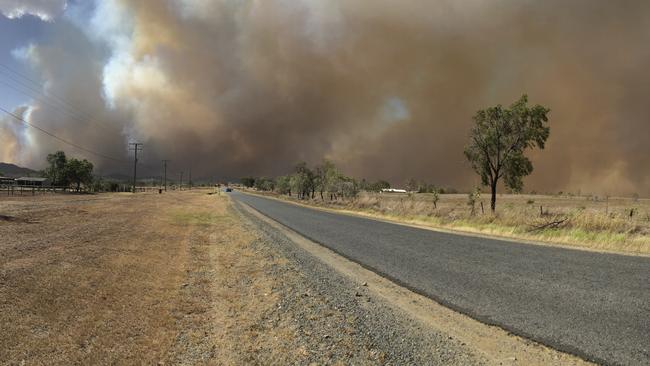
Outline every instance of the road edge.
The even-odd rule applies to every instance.
[[[423,324],[462,341],[467,344],[496,365],[509,364],[546,365],[592,365],[592,361],[604,364],[604,360],[596,360],[570,347],[559,345],[549,345],[545,342],[536,340],[517,330],[511,330],[463,310],[427,295],[393,279],[388,275],[356,262],[345,256],[276,221],[243,202],[236,201],[242,208],[255,217],[277,230],[293,243],[333,269],[337,272],[349,278],[354,282],[366,285],[372,295]],[[502,350],[514,350],[509,353]]]
[[[494,240],[505,242],[509,244],[520,245],[530,245],[580,251],[603,254],[616,255],[630,257],[641,257],[650,258],[650,253],[641,253],[609,250],[577,246],[566,244],[540,241],[528,239],[488,234],[470,231],[460,230],[407,222],[388,218],[384,218],[351,210],[328,208],[328,207],[315,206],[294,201],[243,190],[239,190],[238,193],[246,194],[258,197],[279,201],[297,206],[325,212],[366,219],[386,223],[436,232],[461,236]]]

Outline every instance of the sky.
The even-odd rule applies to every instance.
[[[0,106],[77,147],[73,147],[2,114],[0,118],[0,160],[34,168],[44,168],[46,154],[59,149],[94,162],[99,172],[130,174],[129,141],[144,143],[140,161],[142,174],[159,175],[162,159],[168,159],[174,171],[190,171],[198,178],[226,178],[285,175],[300,160],[314,165],[323,159],[333,160],[345,173],[359,178],[386,179],[399,186],[412,177],[441,186],[468,189],[480,182],[463,155],[474,113],[480,109],[498,104],[509,105],[526,93],[531,103],[549,107],[551,134],[545,150],[528,152],[536,170],[525,181],[525,191],[590,193],[650,196],[650,122],[648,115],[650,88],[650,3],[646,1],[561,0],[463,0],[326,0],[0,0]]]

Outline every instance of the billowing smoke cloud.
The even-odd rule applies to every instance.
[[[66,7],[67,1],[65,0],[0,0],[0,12],[9,18],[19,18],[27,14],[35,16],[45,21],[50,21],[63,12]]]
[[[551,137],[545,151],[532,153],[536,170],[527,181],[527,188],[541,191],[572,190],[613,194],[650,193],[650,126],[646,104],[650,89],[650,75],[646,72],[650,57],[650,3],[643,1],[614,2],[603,0],[496,1],[344,0],[194,1],[125,0],[98,2],[86,32],[62,21],[60,33],[34,49],[34,58],[52,90],[69,98],[101,118],[110,131],[64,118],[47,124],[75,141],[85,141],[100,150],[126,158],[126,140],[144,141],[148,163],[170,158],[179,169],[192,169],[198,177],[284,174],[299,159],[314,163],[325,157],[335,160],[347,173],[360,177],[388,179],[399,185],[412,176],[444,186],[469,187],[479,182],[462,155],[474,111],[485,106],[510,103],[527,92],[532,102],[551,107]],[[41,105],[30,116],[36,121],[54,117]],[[52,148],[39,137],[40,151]],[[101,169],[118,169],[114,164]]]

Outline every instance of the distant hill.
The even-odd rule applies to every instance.
[[[0,162],[0,176],[3,176],[15,178],[27,176],[39,176],[40,174],[39,172],[28,168],[20,167],[16,165],[8,163],[4,163]]]

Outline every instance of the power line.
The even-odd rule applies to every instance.
[[[46,105],[74,120],[81,123],[86,123],[91,122],[98,126],[102,127],[108,131],[109,125],[93,118],[91,118],[76,110],[72,106],[55,104],[54,99],[50,99],[47,95],[37,90],[25,85],[20,86],[30,89],[33,93],[41,94],[43,97],[38,96],[20,89],[13,85],[3,80],[0,80],[1,83],[19,93],[37,100]],[[13,82],[17,82],[14,78]]]
[[[33,86],[37,88],[36,90],[33,89],[28,85],[10,76],[10,78],[21,85],[33,90],[47,98],[49,98],[61,104],[69,107],[74,110],[74,105],[68,102],[64,99],[59,97],[53,93],[47,93],[50,95],[47,95],[42,91],[44,88],[43,84],[30,78],[19,72],[14,70],[8,66],[4,64],[0,63],[0,67],[21,78],[28,81]],[[90,116],[86,114],[86,119]]]
[[[43,133],[68,145],[83,151],[105,159],[106,159],[122,163],[125,163],[126,161],[122,159],[116,158],[97,152],[76,144],[68,140],[62,138],[38,126],[27,121],[21,117],[1,107],[0,106],[0,110],[5,113],[12,117],[16,120],[21,122]]]
[[[25,83],[11,76],[8,76],[11,81],[15,82],[20,86],[28,89],[35,93],[41,94],[42,98],[33,94],[26,92],[7,82],[0,79],[0,83],[5,85],[20,93],[40,101],[56,110],[81,123],[92,123],[106,129],[116,127],[103,121],[95,119],[93,116],[77,109],[72,104],[50,92],[46,94],[41,90],[45,90],[43,84],[11,68],[4,64],[0,63],[0,72],[4,69],[26,81]],[[88,149],[56,136],[40,127],[23,120],[7,110],[1,109],[5,112],[27,124],[67,144],[92,154],[107,159],[127,163],[127,160],[114,158]],[[139,164],[151,169],[155,169],[154,165],[144,163]],[[5,70],[4,75],[7,76],[7,72]]]
[[[54,95],[50,96],[46,94],[41,90],[44,87],[41,85],[33,86],[9,75],[6,73],[4,73],[4,76],[13,82],[33,92],[38,94],[51,101],[56,102],[62,107],[71,108],[67,103],[61,101],[53,96]],[[8,86],[14,88],[14,87],[9,84],[4,84]],[[2,70],[0,70],[0,73],[2,73]],[[13,89],[16,90],[18,89]]]

